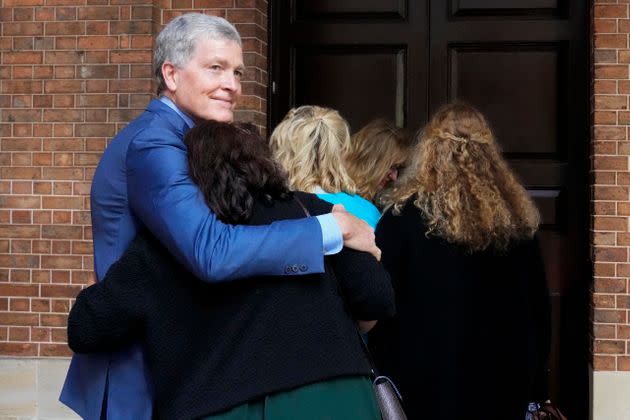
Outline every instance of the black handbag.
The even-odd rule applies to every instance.
[[[402,398],[398,390],[392,381],[388,377],[378,375],[369,351],[358,329],[357,334],[371,368],[371,375],[372,385],[376,400],[378,404],[381,414],[382,420],[408,420],[402,407]],[[307,217],[310,217],[310,213],[306,207],[297,196],[293,197],[302,209]]]

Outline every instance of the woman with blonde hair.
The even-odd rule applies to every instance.
[[[271,134],[270,145],[276,159],[284,168],[288,174],[290,187],[295,190],[315,193],[322,199],[333,204],[343,204],[347,211],[362,219],[375,228],[381,214],[374,205],[357,194],[357,187],[346,168],[346,158],[350,145],[350,135],[348,123],[336,110],[312,105],[304,105],[290,110]]]
[[[404,166],[411,146],[410,139],[403,130],[385,119],[378,118],[368,123],[357,132],[351,136],[350,144],[346,159],[348,173],[357,185],[357,193],[368,200],[373,201],[378,194],[397,180],[399,173]]]
[[[549,346],[549,301],[543,265],[535,234],[539,224],[539,214],[534,204],[505,161],[485,117],[475,108],[463,103],[453,103],[439,109],[419,136],[409,171],[384,198],[388,207],[377,228],[376,237],[396,292],[397,315],[380,323],[370,335],[370,345],[383,374],[390,375],[400,388],[409,418],[454,419],[468,418],[499,419],[523,419],[529,402],[546,400],[546,362]]]

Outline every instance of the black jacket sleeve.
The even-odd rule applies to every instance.
[[[67,331],[68,335],[68,345],[74,352],[81,353],[100,352],[117,350],[139,339],[141,333],[148,302],[147,289],[152,267],[147,255],[151,252],[148,241],[141,233],[132,243],[129,248],[118,261],[113,264],[102,281],[81,291],[69,314]]]
[[[353,318],[357,320],[376,320],[385,318],[393,315],[395,311],[394,294],[389,275],[381,264],[369,253],[357,251],[348,248],[344,248],[337,254],[325,257],[327,270],[332,270],[338,282],[340,291]],[[330,212],[331,205],[310,194],[295,193],[314,216]]]
[[[532,355],[535,372],[535,378],[532,387],[532,400],[540,402],[549,398],[548,381],[548,371],[551,342],[551,302],[546,280],[544,264],[537,235],[533,241],[528,242],[526,253],[529,263],[525,267],[528,277],[530,311],[533,323],[532,329],[535,335],[534,340],[536,346]]]

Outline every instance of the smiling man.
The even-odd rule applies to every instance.
[[[192,13],[174,18],[157,37],[153,64],[160,98],[152,101],[144,112],[117,135],[104,152],[93,179],[91,194],[91,205],[96,277],[101,280],[109,268],[122,254],[140,229],[147,229],[161,241],[178,260],[200,279],[210,282],[219,282],[260,275],[295,275],[324,272],[323,255],[336,252],[344,245],[380,256],[374,242],[373,231],[364,223],[338,208],[329,214],[307,219],[277,222],[268,226],[250,227],[225,225],[208,209],[201,193],[189,177],[183,136],[197,122],[204,120],[232,121],[234,108],[241,94],[241,79],[244,70],[241,39],[235,28],[222,18]],[[86,419],[152,419],[151,389],[142,348],[136,346],[122,352],[74,356],[64,386],[60,400]]]

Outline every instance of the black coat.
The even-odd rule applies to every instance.
[[[140,234],[121,259],[112,266],[103,281],[82,291],[71,311],[68,322],[69,345],[75,352],[98,352],[118,349],[135,341],[143,342],[155,390],[155,413],[161,419],[186,419],[213,414],[270,393],[286,390],[310,383],[347,375],[368,375],[369,368],[361,348],[353,319],[379,319],[394,314],[394,297],[389,277],[380,264],[369,254],[344,249],[341,253],[327,258],[327,272],[320,275],[255,277],[234,282],[207,284],[193,277],[149,234]],[[304,217],[304,212],[295,200],[281,201],[270,207],[256,202],[251,224],[266,224],[275,220]],[[310,194],[296,193],[313,215],[329,212],[331,206]]]
[[[471,253],[442,239],[425,235],[426,226],[420,211],[409,201],[398,216],[388,210],[380,221],[376,231],[377,242],[383,253],[383,263],[391,275],[396,295],[397,314],[392,318],[379,323],[370,335],[370,346],[382,373],[390,375],[401,390],[410,419],[489,419],[522,420],[529,400],[546,399],[546,364],[549,347],[550,311],[543,264],[536,240],[527,240],[512,244],[505,253],[490,251]]]

